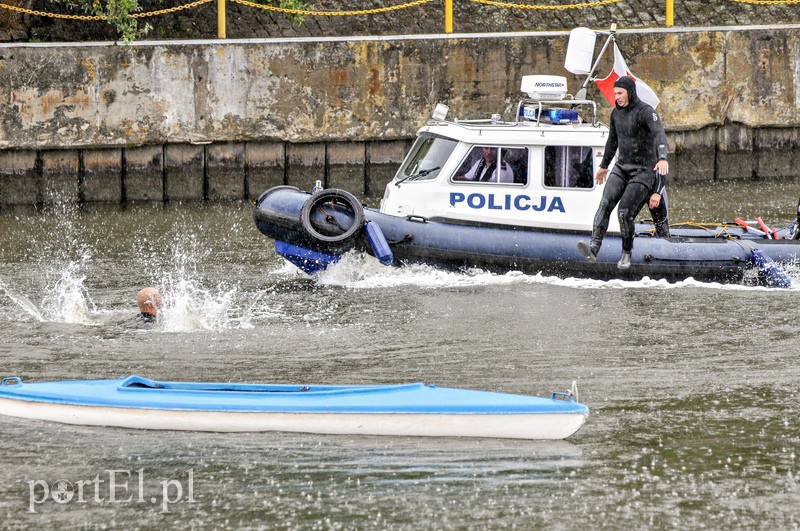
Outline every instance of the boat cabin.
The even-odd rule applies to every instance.
[[[380,210],[388,215],[421,217],[432,220],[462,223],[480,223],[573,230],[591,231],[594,215],[602,194],[602,185],[595,184],[594,175],[602,159],[609,128],[598,121],[595,101],[575,99],[566,93],[566,78],[559,76],[523,76],[522,90],[527,97],[519,101],[513,120],[505,120],[497,113],[487,120],[446,120],[447,107],[439,104],[427,124],[420,129],[413,145],[393,180],[387,185]],[[609,230],[619,230],[617,219],[613,214]]]

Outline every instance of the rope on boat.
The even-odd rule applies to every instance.
[[[577,385],[577,381],[573,380],[571,388],[566,391],[554,391],[551,395],[551,399],[558,399],[570,401],[579,402],[579,399]]]
[[[698,228],[706,231],[710,233],[714,233],[717,238],[723,235],[727,235],[727,230],[729,225],[718,223],[703,223],[692,221],[687,221],[679,223],[675,226]],[[723,229],[721,231],[717,230],[721,228]]]
[[[577,384],[576,380],[573,380],[569,394],[574,400],[575,402],[579,402],[579,396],[578,391]]]
[[[738,226],[730,223],[704,223],[692,221],[684,221],[677,223],[673,223],[668,226],[671,228],[681,228],[688,227],[701,229],[713,234],[715,238],[724,238],[732,240],[739,240],[739,235],[728,233],[728,228]],[[640,234],[647,234],[651,236],[655,234],[656,231],[655,227],[639,233]]]

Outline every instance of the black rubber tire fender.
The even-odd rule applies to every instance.
[[[363,207],[358,199],[350,193],[340,189],[330,188],[311,195],[303,205],[300,214],[300,218],[303,229],[309,236],[321,242],[328,243],[339,243],[347,240],[355,235],[363,228],[364,220],[364,214]],[[323,208],[326,203],[331,204],[334,208],[338,207],[348,209],[352,212],[353,220],[352,225],[339,234],[330,235],[321,233],[313,225],[311,219],[314,212],[319,209]]]

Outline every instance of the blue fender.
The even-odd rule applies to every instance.
[[[382,264],[389,266],[394,263],[394,255],[379,225],[375,222],[368,220],[365,223],[365,233],[372,250],[374,254]]]
[[[772,287],[787,288],[791,287],[792,283],[790,278],[762,249],[752,249],[752,260],[763,277],[767,285]]]

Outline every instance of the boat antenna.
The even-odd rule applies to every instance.
[[[587,86],[590,82],[596,79],[593,75],[599,64],[601,58],[611,42],[615,42],[615,37],[617,28],[616,23],[612,23],[609,33],[609,35],[595,61],[582,86],[575,95],[575,99],[582,100],[586,98]]]

